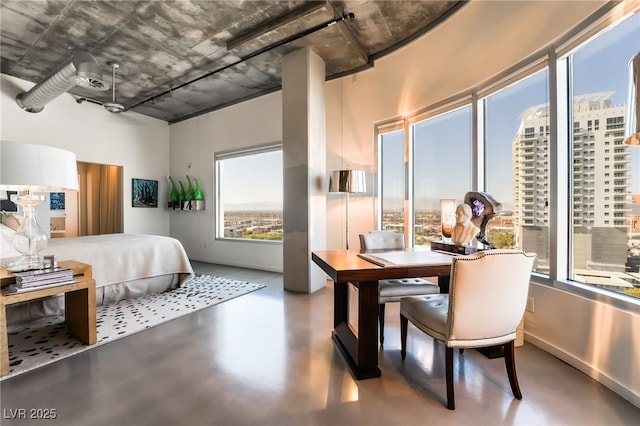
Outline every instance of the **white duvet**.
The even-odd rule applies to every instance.
[[[194,274],[191,265],[182,244],[177,240],[171,237],[137,234],[107,234],[101,235],[70,238],[63,238],[51,239],[40,254],[47,255],[55,255],[57,261],[64,260],[75,260],[92,265],[94,279],[97,287],[101,287],[140,279],[170,274],[184,274],[188,276]]]

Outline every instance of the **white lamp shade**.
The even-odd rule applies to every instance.
[[[1,141],[0,154],[0,188],[12,191],[20,191],[28,188],[33,192],[77,191],[79,187],[78,183],[76,155],[75,153],[54,147],[5,141]]]
[[[364,170],[338,170],[330,173],[329,192],[348,193],[362,193],[366,192],[366,178]]]

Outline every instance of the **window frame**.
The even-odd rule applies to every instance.
[[[479,191],[484,190],[484,137],[483,122],[485,113],[482,99],[548,66],[549,92],[549,136],[549,188],[569,188],[569,176],[573,169],[572,147],[574,143],[573,126],[572,90],[569,59],[571,53],[602,33],[628,19],[634,19],[631,15],[640,11],[640,4],[635,6],[623,5],[616,9],[614,5],[607,5],[555,44],[542,49],[480,86],[472,88],[469,92],[455,96],[393,121],[396,125],[401,122],[405,133],[405,148],[409,153],[412,125],[416,123],[466,105],[472,105],[472,171],[473,186],[468,190]],[[628,312],[640,313],[640,299],[610,290],[568,279],[572,249],[569,227],[574,226],[570,202],[573,198],[573,190],[562,195],[561,191],[549,190],[549,228],[550,237],[549,256],[549,276],[533,272],[532,282],[562,290],[595,301],[604,303]],[[376,143],[376,170],[379,174],[379,134],[389,131],[389,121],[374,123],[374,131]],[[404,228],[414,230],[414,219],[410,216],[410,222]],[[377,179],[374,194],[379,194],[381,181]],[[413,208],[413,189],[411,185],[409,205]],[[379,208],[376,219],[379,227],[382,221]],[[412,180],[411,160],[407,179]],[[608,18],[610,14],[617,18],[613,22]],[[594,126],[599,127],[601,123],[593,122]]]
[[[385,134],[392,133],[398,131],[404,131],[403,136],[406,144],[407,135],[406,134],[406,127],[404,119],[394,118],[377,124],[374,131],[374,137],[376,141],[375,159],[374,160],[377,165],[374,180],[375,213],[376,215],[376,229],[382,229],[383,221],[383,199],[384,195],[382,185],[383,174],[381,169],[382,165],[380,160],[382,153],[382,139]],[[405,204],[407,201],[406,197],[408,180],[407,171],[405,170],[404,182],[405,188]],[[407,228],[406,224],[407,220],[405,218],[405,241],[409,241],[406,234]]]
[[[214,240],[218,241],[247,243],[256,244],[282,244],[284,240],[269,240],[242,238],[224,237],[224,217],[223,204],[220,199],[221,195],[221,184],[223,184],[221,176],[222,171],[219,165],[220,161],[280,151],[284,156],[282,141],[275,143],[271,143],[233,150],[219,151],[214,153],[214,157],[213,164],[215,184],[214,235]],[[283,201],[283,209],[284,207],[284,199]]]

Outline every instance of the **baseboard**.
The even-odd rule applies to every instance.
[[[252,265],[245,262],[234,262],[224,261],[213,259],[205,258],[194,256],[189,257],[190,260],[221,265],[250,269],[272,272],[280,273],[284,272],[282,270],[274,267],[270,267],[262,265]]]
[[[628,401],[635,406],[640,408],[640,396],[627,387],[616,381],[603,372],[586,363],[582,360],[568,353],[543,339],[536,337],[525,331],[525,341],[547,352],[579,370],[608,388],[612,391]]]

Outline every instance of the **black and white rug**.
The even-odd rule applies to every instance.
[[[181,287],[164,293],[127,300],[123,300],[114,304],[97,307],[97,345],[86,346],[79,340],[67,334],[63,316],[49,316],[8,330],[10,373],[1,379],[6,379],[58,360],[160,324],[190,313],[221,303],[265,287],[265,285],[206,275],[199,275],[185,281]]]

